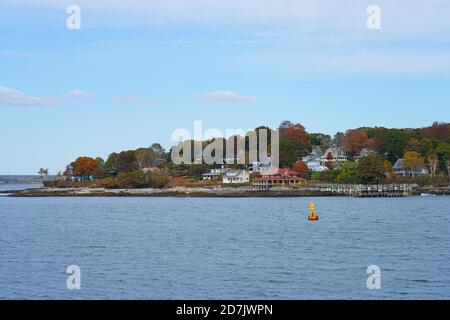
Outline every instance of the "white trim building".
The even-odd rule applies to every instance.
[[[249,183],[250,179],[250,176],[248,172],[244,170],[228,170],[223,177],[223,183],[226,184],[230,184]]]

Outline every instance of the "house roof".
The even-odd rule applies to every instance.
[[[403,163],[404,159],[403,158],[399,158],[395,163],[393,166],[393,169],[402,170],[403,168]]]
[[[202,174],[204,176],[218,176],[222,173],[216,172],[211,172]]]
[[[267,170],[265,170],[262,172],[261,173],[262,176],[283,176],[281,177],[288,176],[298,176],[299,173],[295,171],[288,169],[271,168]]]
[[[360,155],[361,157],[370,155],[377,154],[377,152],[376,151],[369,148],[364,148],[360,151]]]
[[[244,170],[230,170],[225,173],[226,178],[227,177],[234,177],[242,175],[246,173],[248,173]]]
[[[299,177],[262,177],[255,180],[258,181],[269,181],[286,180],[303,181],[307,179]]]
[[[314,146],[312,149],[311,153],[309,154],[315,156],[319,156],[319,157],[323,155],[323,152],[320,146]]]

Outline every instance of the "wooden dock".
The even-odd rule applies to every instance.
[[[268,191],[271,187],[272,186],[266,185],[258,185],[260,184],[256,185],[256,183],[253,187],[253,191],[256,192],[263,192]]]
[[[389,184],[367,185],[339,184],[314,184],[316,185],[307,186],[296,189],[286,190],[283,192],[297,192],[294,190],[297,190],[299,194],[308,194],[308,193],[320,195],[338,195],[354,197],[406,197],[411,196],[415,185],[409,184]],[[253,192],[267,192],[274,187],[281,187],[276,185],[271,186],[265,185],[253,185]],[[283,187],[289,188],[289,186],[285,186]]]
[[[319,191],[327,192],[350,196],[355,197],[404,197],[411,196],[413,189],[413,185],[409,184],[390,184],[386,185],[382,184],[374,185],[357,185],[335,184],[318,184],[312,187]]]

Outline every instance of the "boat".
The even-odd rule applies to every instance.
[[[437,196],[435,194],[429,193],[423,193],[419,196],[424,197]]]
[[[316,212],[315,210],[315,206],[314,202],[310,202],[310,213],[308,217],[308,220],[313,221],[317,221],[319,220],[319,216]]]

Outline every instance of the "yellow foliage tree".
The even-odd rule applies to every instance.
[[[404,153],[404,157],[403,166],[405,169],[409,169],[412,177],[414,178],[415,171],[423,167],[425,162],[424,163],[424,159],[420,156],[420,154],[414,151],[407,151]]]

